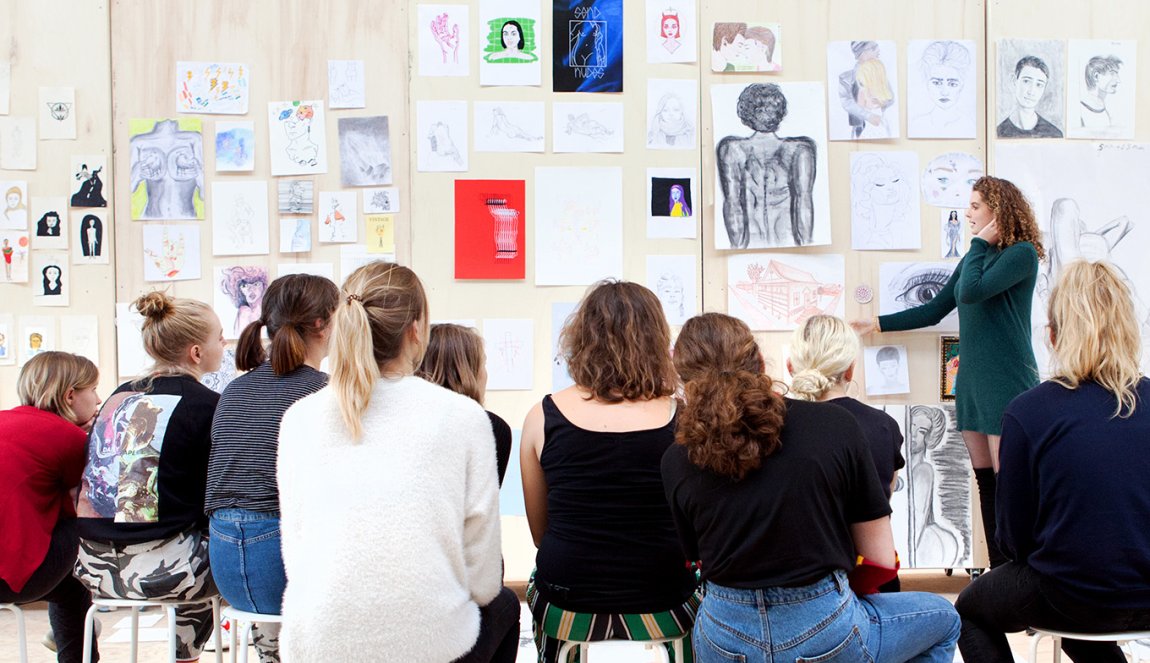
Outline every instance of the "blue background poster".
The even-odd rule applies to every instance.
[[[623,0],[554,0],[553,9],[553,91],[558,92],[623,92]]]

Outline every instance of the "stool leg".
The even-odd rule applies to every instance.
[[[254,623],[250,622],[245,622],[242,627],[241,644],[240,663],[247,663],[248,659],[248,655],[249,639]]]
[[[238,659],[238,635],[237,631],[238,625],[235,619],[229,616],[230,653],[230,657],[231,663],[237,663]]]
[[[222,637],[220,625],[220,599],[218,595],[211,599],[211,603],[213,612],[213,634],[214,638],[216,663],[223,663],[222,646]]]
[[[562,644],[559,649],[556,661],[559,663],[567,663],[567,658],[575,644],[575,643],[567,641]]]
[[[139,625],[138,621],[139,611],[139,607],[133,606],[131,609],[131,646],[130,663],[137,663],[138,657],[138,635]]]
[[[10,608],[17,622],[17,630],[19,657],[20,663],[28,663],[27,653],[26,630],[24,616],[22,609],[14,605]]]
[[[1044,636],[1045,635],[1036,632],[1030,636],[1030,648],[1029,663],[1038,663],[1038,653],[1039,643]]]
[[[90,663],[92,651],[94,635],[94,616],[98,607],[96,604],[92,604],[87,611],[85,619],[83,650],[83,663]]]
[[[1053,642],[1054,648],[1053,659],[1054,663],[1061,663],[1061,636],[1053,636]]]
[[[685,663],[684,648],[684,638],[680,638],[673,641],[673,649],[675,657],[674,663]]]
[[[178,636],[177,635],[176,608],[174,605],[169,604],[164,607],[169,621],[168,630],[169,663],[177,663]]]

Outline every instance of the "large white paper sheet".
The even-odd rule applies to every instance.
[[[588,285],[608,277],[621,278],[623,273],[622,228],[622,169],[617,167],[603,168],[539,168],[535,172],[535,285]]]

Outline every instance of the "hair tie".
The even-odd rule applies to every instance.
[[[356,294],[349,294],[346,300],[349,305],[354,301],[360,301],[362,305],[362,299],[360,295]]]

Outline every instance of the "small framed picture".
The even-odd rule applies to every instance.
[[[955,401],[955,388],[959,365],[959,336],[940,336],[939,401],[950,402]]]

